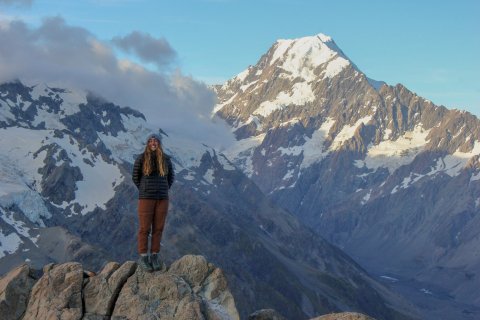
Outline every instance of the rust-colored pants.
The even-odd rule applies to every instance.
[[[148,237],[150,229],[152,230],[152,234],[150,246],[151,253],[158,253],[160,250],[160,243],[166,220],[168,210],[169,200],[139,199],[138,204],[139,229],[138,232],[138,248],[139,254],[146,254],[148,251]]]

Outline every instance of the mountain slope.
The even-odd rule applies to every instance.
[[[130,178],[134,156],[142,151],[145,137],[153,131],[162,134],[167,152],[172,155],[177,174],[172,190],[171,205],[162,252],[169,262],[187,253],[202,254],[225,270],[228,280],[234,284],[233,293],[242,318],[260,308],[273,307],[289,318],[303,318],[337,310],[356,310],[383,319],[407,319],[415,316],[414,308],[373,279],[345,254],[302,225],[298,220],[266,198],[256,185],[221,154],[211,148],[177,137],[170,137],[157,128],[151,128],[141,114],[129,108],[122,108],[85,93],[53,88],[43,85],[29,87],[18,82],[0,85],[1,145],[5,151],[0,166],[2,178],[1,197],[0,241],[1,245],[0,269],[3,273],[14,264],[29,259],[34,266],[74,259],[82,262],[86,268],[97,270],[108,260],[124,261],[136,256],[136,213],[137,191]]]
[[[335,44],[332,39],[324,35],[277,41],[258,62],[221,86],[215,86],[219,102],[213,111],[230,125],[238,140],[225,154],[253,180],[275,202],[296,215],[300,220],[343,249],[371,271],[418,281],[435,294],[447,297],[449,302],[470,304],[461,315],[467,317],[480,306],[476,289],[480,284],[478,274],[480,259],[480,227],[478,218],[480,211],[480,122],[476,117],[466,112],[446,109],[416,95],[401,85],[392,86],[370,79],[358,69]],[[445,304],[441,302],[429,311],[440,312]]]

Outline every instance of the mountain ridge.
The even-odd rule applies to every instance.
[[[214,149],[164,132],[149,125],[142,116],[131,109],[125,109],[89,95],[78,105],[68,100],[65,89],[52,91],[48,86],[43,86],[44,94],[32,99],[33,88],[18,83],[0,86],[0,92],[13,98],[0,101],[3,118],[0,144],[8,151],[0,163],[0,175],[9,177],[9,185],[2,185],[0,227],[0,235],[4,256],[0,257],[0,267],[3,272],[15,264],[30,258],[32,264],[78,260],[88,268],[96,270],[109,260],[123,261],[136,255],[135,240],[137,191],[130,178],[134,155],[140,153],[147,137],[152,131],[162,135],[165,149],[176,166],[176,181],[172,187],[170,210],[162,248],[166,261],[172,261],[187,253],[202,255],[225,270],[242,317],[256,310],[268,307],[274,308],[289,318],[303,318],[331,311],[340,311],[346,308],[371,314],[378,318],[414,319],[415,308],[374,280],[350,258],[299,223],[296,218],[267,199],[254,183],[233,165],[228,158]],[[42,207],[44,215],[29,216],[28,212],[35,212]],[[26,207],[24,194],[34,201]],[[12,167],[17,174],[11,175]]]
[[[446,301],[473,304],[446,317],[469,319],[470,309],[479,311],[475,291],[479,259],[477,254],[468,254],[465,248],[479,247],[478,220],[480,208],[480,120],[470,113],[438,106],[408,90],[405,86],[374,83],[353,64],[347,64],[331,77],[327,77],[328,62],[312,67],[308,55],[295,57],[299,72],[294,74],[283,67],[291,58],[286,54],[275,60],[276,42],[255,64],[221,86],[214,87],[219,99],[214,113],[224,119],[235,134],[238,142],[224,153],[277,204],[293,213],[304,223],[355,258],[363,266],[377,274],[393,271],[400,278],[412,278],[451,296]],[[430,318],[447,315],[440,299],[438,305],[426,307]],[[290,41],[301,42],[310,37]]]

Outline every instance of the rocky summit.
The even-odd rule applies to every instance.
[[[42,276],[36,281],[34,273],[27,265],[19,266],[0,279],[0,312],[2,320],[26,319],[89,319],[182,319],[186,320],[201,319],[239,319],[239,315],[222,270],[207,262],[203,256],[187,255],[172,263],[166,272],[146,273],[132,261],[127,261],[121,265],[114,262],[107,263],[99,274],[94,274],[83,269],[81,264],[72,262],[56,265],[51,264],[44,267]]]
[[[76,262],[69,262],[57,265],[51,264],[44,266],[43,271],[37,271],[24,264],[15,268],[0,279],[0,314],[2,320],[36,320],[41,319],[82,320],[129,320],[165,319],[186,320],[236,320],[240,319],[234,300],[222,270],[207,261],[203,256],[187,255],[175,261],[163,271],[147,273],[131,260],[121,264],[114,262],[108,262],[98,274],[85,270],[81,264]],[[287,319],[274,309],[261,309],[249,315],[248,320],[285,320]],[[365,315],[356,313],[337,313],[318,317],[314,319],[375,320]]]

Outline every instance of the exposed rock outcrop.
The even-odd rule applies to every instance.
[[[23,320],[50,319],[81,319],[83,315],[82,300],[83,274],[83,269],[81,264],[73,262],[69,262],[56,266],[52,264],[44,266],[44,274],[34,286],[31,292],[29,302]]]
[[[26,264],[15,269],[0,279],[0,311],[3,319],[111,319],[149,319],[154,318],[184,320],[205,319],[217,320],[224,319],[239,320],[239,315],[222,271],[201,256],[187,255],[174,262],[166,272],[148,273],[137,267],[136,262],[128,261],[121,265],[115,262],[108,263],[98,275],[84,271],[81,263],[71,262],[58,265],[49,264],[44,267],[44,275],[35,283]]]
[[[286,318],[284,317],[275,310],[273,309],[261,309],[249,315],[248,320],[286,320]]]
[[[234,303],[233,298],[226,284],[226,280],[221,270],[210,264],[201,256],[187,255],[174,262],[165,273],[146,273],[139,268],[127,281],[121,291],[115,306],[113,317],[117,317],[131,319],[135,318],[142,319],[148,319],[148,314],[156,315],[162,319],[212,319],[216,320],[223,319],[240,319]],[[145,314],[144,318],[137,316]]]
[[[110,262],[104,267],[101,273],[93,277],[87,279],[84,288],[85,313],[105,316],[111,315],[115,302],[123,286],[129,277],[133,275],[136,269],[136,264],[132,261],[128,261],[121,266],[115,262]]]
[[[24,264],[14,269],[9,273],[0,279],[0,314],[3,320],[19,319],[25,310],[27,305],[30,292],[31,291],[35,281],[30,274],[30,270],[28,266]]]
[[[365,315],[359,313],[349,312],[346,312],[342,313],[334,313],[325,315],[311,319],[312,320],[375,320],[375,319]]]

